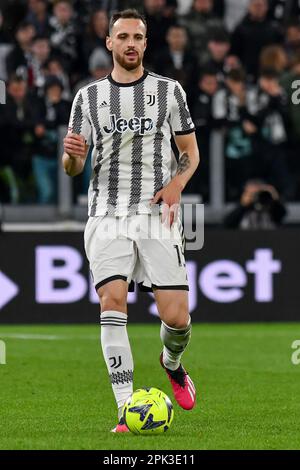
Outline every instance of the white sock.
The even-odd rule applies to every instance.
[[[123,405],[128,397],[133,391],[133,360],[127,332],[127,314],[116,311],[105,311],[100,315],[101,323],[101,342],[103,354],[107,367],[109,373],[113,391],[118,409],[118,416],[120,418]]]
[[[162,342],[164,346],[163,351],[163,363],[165,367],[171,370],[176,370],[180,365],[180,361],[183,354],[189,342],[191,335],[191,318],[189,318],[189,322],[186,328],[182,329],[178,329],[172,328],[163,322],[161,322],[161,330],[160,334]]]

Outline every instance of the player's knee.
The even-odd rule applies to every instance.
[[[109,310],[119,311],[122,312],[126,313],[127,308],[126,307],[126,301],[125,299],[107,296],[101,296],[100,299],[101,311],[103,312]]]
[[[100,299],[101,311],[103,312],[109,310],[113,310],[122,312],[126,313],[127,309],[126,304],[126,296],[123,295],[117,292],[111,292],[108,290],[103,289],[100,293],[98,290],[99,301]]]
[[[188,327],[189,321],[188,320],[177,318],[179,319],[174,319],[171,323],[173,324],[169,324],[168,322],[168,326],[170,326],[171,328],[180,329],[184,329]]]
[[[172,328],[181,329],[183,329],[187,327],[190,321],[190,318],[189,313],[185,307],[179,305],[179,306],[169,310],[165,313],[163,320],[166,324]]]
[[[127,313],[127,288],[128,290],[127,284],[123,281],[118,281],[118,280],[102,285],[97,291],[98,296],[100,301],[101,311],[102,312],[109,310],[113,310],[125,313]]]

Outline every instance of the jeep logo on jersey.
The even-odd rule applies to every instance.
[[[153,128],[154,124],[152,119],[144,117],[133,117],[128,120],[124,118],[116,118],[116,115],[110,115],[110,126],[103,126],[104,133],[110,134],[116,132],[123,133],[129,130],[133,132],[138,132],[143,136],[146,132],[150,132]]]

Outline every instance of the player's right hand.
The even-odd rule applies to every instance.
[[[73,133],[68,133],[64,139],[64,151],[72,158],[81,158],[86,156],[86,144],[84,136]]]

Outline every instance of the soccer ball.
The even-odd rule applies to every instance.
[[[172,402],[166,394],[157,388],[152,387],[150,388],[142,388],[135,391],[127,399],[123,409],[123,417],[128,428],[133,433],[147,435],[160,434],[166,432],[169,428],[173,420],[174,414]]]

